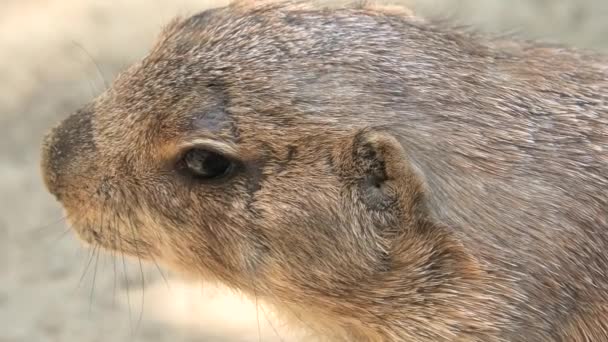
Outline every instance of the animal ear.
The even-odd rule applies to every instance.
[[[383,212],[413,207],[414,202],[422,193],[422,188],[418,177],[414,172],[404,149],[398,140],[390,133],[376,129],[366,128],[355,132],[349,136],[341,147],[340,170],[343,179],[351,185],[353,190],[358,193],[358,198],[371,210]]]

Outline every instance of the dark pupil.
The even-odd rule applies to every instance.
[[[219,154],[213,152],[202,150],[193,150],[186,153],[185,160],[187,166],[197,177],[208,178],[215,178],[224,175],[228,170],[231,164],[229,160]]]

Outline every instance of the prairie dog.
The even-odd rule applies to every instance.
[[[47,187],[63,205],[76,232],[85,242],[149,259],[206,279],[213,279],[268,301],[297,324],[301,321],[329,340],[394,341],[608,341],[608,158],[608,60],[591,53],[531,42],[495,40],[434,25],[407,12],[370,6],[320,9],[302,2],[237,3],[171,22],[147,57],[121,74],[107,91],[54,128],[45,139],[42,168]]]

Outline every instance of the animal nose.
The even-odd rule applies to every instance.
[[[42,151],[41,166],[44,182],[48,190],[52,194],[59,200],[61,200],[62,194],[71,179],[83,169],[84,156],[90,156],[95,150],[92,131],[91,114],[90,110],[82,109],[73,114],[67,118],[45,136]]]

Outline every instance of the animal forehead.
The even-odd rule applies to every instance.
[[[272,129],[302,121],[305,117],[297,114],[315,108],[315,114],[327,106],[328,96],[325,91],[330,86],[344,90],[353,86],[345,83],[343,74],[349,68],[343,62],[339,68],[332,64],[330,73],[324,65],[324,59],[319,59],[312,63],[306,57],[319,47],[307,39],[311,32],[302,31],[297,46],[282,39],[283,31],[279,34],[263,25],[258,25],[268,36],[268,40],[231,40],[224,34],[236,27],[241,31],[245,25],[227,7],[203,12],[190,18],[172,24],[156,46],[143,61],[135,65],[117,79],[113,98],[115,106],[120,107],[125,115],[160,125],[164,122],[176,121],[181,129],[187,123],[191,129],[222,130],[234,125],[235,117],[239,122],[239,129],[267,126]],[[259,23],[258,11],[245,12],[238,14]],[[343,92],[331,96],[350,96],[357,91]],[[345,42],[336,41],[332,48],[338,50]],[[298,21],[283,20],[288,26]],[[355,54],[355,46],[350,46],[351,55]],[[214,34],[201,35],[203,30]],[[219,93],[208,89],[223,89]],[[271,47],[260,48],[264,43]]]
[[[167,26],[159,41],[157,51],[166,54],[172,53],[183,55],[191,54],[200,57],[212,58],[217,57],[232,58],[236,52],[240,60],[245,60],[249,57],[254,57],[256,53],[263,53],[268,60],[272,53],[279,55],[297,55],[319,49],[324,52],[327,48],[337,49],[341,47],[353,48],[352,42],[364,38],[373,39],[378,28],[387,29],[394,20],[372,14],[373,12],[348,8],[330,11],[305,6],[300,3],[279,2],[255,6],[232,6],[208,10],[182,20],[178,20]]]

